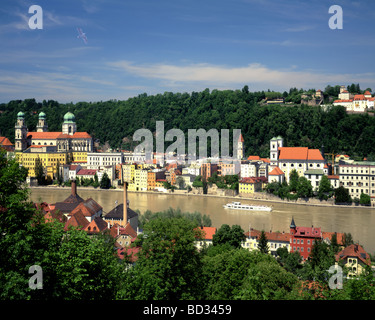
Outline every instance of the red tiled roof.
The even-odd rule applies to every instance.
[[[85,217],[81,211],[80,211],[75,214],[65,223],[64,230],[67,231],[69,226],[77,227],[81,229],[85,228],[89,223],[89,222]]]
[[[0,145],[5,146],[13,146],[13,145],[8,138],[4,137],[0,137]]]
[[[342,259],[346,259],[348,257],[355,257],[359,258],[362,262],[368,265],[372,264],[371,263],[371,260],[369,255],[363,248],[363,247],[358,244],[352,244],[341,251],[335,256],[337,261]]]
[[[76,174],[77,175],[90,175],[94,176],[97,171],[96,169],[83,169],[79,170]]]
[[[327,175],[328,179],[339,179],[339,176],[337,175],[328,175],[328,177]]]
[[[260,160],[260,157],[258,156],[249,156],[247,160]]]
[[[279,160],[292,160],[290,159],[297,160],[306,160],[307,158],[308,152],[308,148],[306,147],[279,147],[280,154],[279,156]]]
[[[323,160],[324,162],[324,159],[319,149],[309,149],[308,152],[308,160]]]
[[[319,149],[309,149],[306,147],[279,147],[280,154],[279,156],[279,160],[324,160]]]
[[[95,217],[85,228],[84,226],[84,230],[89,233],[98,233],[103,231],[107,229],[108,227],[107,223],[100,217]]]
[[[265,233],[267,240],[272,241],[288,242],[289,244],[290,238],[290,234],[288,233],[274,232],[270,231],[272,232],[265,232]],[[261,231],[253,229],[251,229],[250,233],[251,237],[255,237],[255,238],[259,239],[261,234]],[[245,232],[245,237],[249,237],[249,231]]]
[[[279,167],[275,167],[269,174],[270,175],[276,175],[276,176],[280,175],[284,175],[284,173]]]
[[[70,216],[74,216],[77,212],[81,212],[84,216],[89,217],[90,217],[94,215],[101,210],[102,210],[102,208],[96,201],[91,198],[88,199],[80,203],[73,209],[69,215]]]
[[[322,232],[322,235],[323,239],[327,239],[331,241],[333,235],[336,234],[337,238],[337,242],[340,246],[341,244],[342,246],[343,242],[344,233],[330,232]]]
[[[241,183],[249,183],[251,184],[259,182],[263,182],[265,180],[260,178],[265,178],[263,177],[245,177],[243,178],[238,182]]]
[[[75,138],[91,138],[91,136],[86,132],[75,132],[72,137]]]
[[[321,238],[322,235],[321,228],[309,227],[296,227],[296,232],[294,235],[294,236],[301,237],[308,237]]]
[[[207,240],[211,240],[213,239],[213,235],[216,233],[217,229],[214,227],[200,227],[202,228],[197,228],[197,230],[202,230],[202,234],[204,238],[203,239]]]
[[[362,95],[356,95],[354,96],[354,100],[358,100],[356,101],[361,100],[366,100],[365,96],[361,94]]]
[[[244,139],[241,133],[238,140],[238,142],[244,142]]]
[[[27,138],[29,138],[38,140],[42,139],[45,140],[52,139],[56,139],[63,133],[61,132],[29,132],[27,136]]]

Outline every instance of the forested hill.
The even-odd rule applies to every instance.
[[[343,107],[330,107],[325,112],[322,108],[303,105],[276,105],[268,106],[260,104],[268,92],[250,92],[246,86],[241,90],[205,90],[201,92],[185,93],[166,93],[149,96],[145,94],[124,101],[84,102],[61,104],[53,100],[37,102],[33,99],[15,100],[0,105],[0,134],[8,137],[14,143],[14,127],[17,113],[22,110],[26,115],[26,124],[30,132],[35,130],[39,112],[44,111],[47,116],[49,131],[61,131],[64,113],[72,111],[76,117],[78,131],[86,131],[102,142],[108,141],[112,148],[120,147],[128,150],[140,143],[131,141],[136,129],[147,128],[154,132],[156,121],[163,120],[165,129],[179,128],[186,133],[186,141],[188,129],[225,129],[240,129],[245,139],[245,153],[265,157],[269,157],[269,140],[275,136],[283,136],[286,146],[303,146],[320,149],[323,144],[326,152],[344,153],[353,157],[375,159],[375,118],[366,114],[348,115]],[[283,96],[291,101],[293,91]]]

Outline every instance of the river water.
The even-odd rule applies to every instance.
[[[282,203],[274,203],[255,200],[239,200],[245,204],[273,205],[273,212],[256,212],[224,209],[223,205],[234,200],[215,197],[138,193],[127,192],[130,203],[130,208],[134,210],[139,209],[142,214],[148,209],[155,212],[165,210],[169,208],[179,208],[184,212],[192,212],[197,211],[210,216],[213,226],[218,228],[223,224],[233,225],[238,224],[246,231],[251,227],[258,230],[288,232],[292,216],[297,226],[316,227],[321,227],[322,231],[351,233],[354,241],[359,243],[371,254],[375,253],[375,209],[355,207],[331,207],[311,206]],[[79,188],[77,192],[83,199],[92,198],[103,207],[105,214],[115,207],[115,200],[122,204],[123,196],[121,191],[107,190],[92,190]],[[50,203],[62,201],[70,195],[70,188],[59,189],[31,188],[31,199],[35,202],[40,200]]]

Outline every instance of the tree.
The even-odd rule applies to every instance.
[[[349,192],[349,190],[342,186],[338,187],[340,188],[335,189],[335,203],[347,203],[351,202],[351,198]]]
[[[149,221],[144,227],[144,232],[142,237],[142,248],[139,253],[137,262],[135,266],[127,270],[126,276],[120,296],[121,298],[139,300],[147,299],[164,300],[199,299],[202,297],[203,289],[203,284],[200,278],[202,271],[202,265],[201,260],[196,248],[195,243],[196,238],[200,236],[200,229],[196,229],[193,223],[184,218],[163,219],[159,218]]]
[[[102,177],[101,181],[100,182],[100,188],[103,189],[109,189],[111,185],[111,182],[106,172],[105,172]]]
[[[301,198],[311,197],[312,195],[312,187],[311,183],[307,178],[303,177],[299,177],[298,182],[297,189],[296,189],[298,197]]]
[[[237,248],[241,247],[241,243],[245,240],[245,237],[243,229],[238,225],[233,225],[232,228],[227,224],[223,224],[213,236],[213,245],[219,245],[227,243],[232,246],[232,247]]]
[[[367,205],[365,206],[371,205],[371,200],[370,196],[364,193],[361,193],[360,198],[360,204],[363,205]]]
[[[294,192],[296,193],[299,182],[299,177],[298,172],[294,169],[290,172],[289,179],[289,191]]]
[[[318,196],[320,200],[325,199],[329,198],[328,197],[326,194],[330,192],[332,189],[332,187],[328,178],[326,175],[323,175],[320,181],[318,191]]]
[[[35,175],[37,179],[38,183],[38,185],[43,185],[45,182],[45,175],[44,170],[41,159],[40,160],[39,155],[35,160]]]
[[[269,250],[268,240],[265,234],[264,230],[262,230],[259,238],[259,242],[258,247],[259,251],[263,253],[268,254]]]
[[[346,247],[350,246],[351,244],[355,244],[354,243],[351,233],[344,233],[343,238],[343,246]]]

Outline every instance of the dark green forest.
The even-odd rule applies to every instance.
[[[302,146],[320,149],[323,144],[325,152],[344,153],[356,159],[366,158],[375,161],[375,145],[371,143],[375,137],[375,120],[372,113],[350,115],[346,113],[345,108],[340,106],[324,108],[308,106],[300,103],[302,93],[311,92],[315,90],[304,91],[292,87],[288,92],[280,93],[270,92],[250,92],[247,86],[240,90],[205,90],[200,92],[184,93],[165,92],[164,94],[150,95],[144,93],[132,98],[120,101],[115,100],[95,102],[62,103],[52,100],[38,102],[34,99],[14,100],[0,105],[0,134],[6,136],[14,143],[14,127],[17,113],[22,110],[26,115],[26,124],[30,132],[35,130],[39,112],[44,111],[47,115],[48,131],[60,131],[64,114],[69,111],[75,113],[78,131],[86,131],[103,144],[107,141],[114,150],[118,148],[131,150],[140,143],[131,141],[136,129],[146,128],[155,133],[156,121],[164,121],[164,130],[178,128],[187,134],[189,129],[224,129],[240,129],[245,140],[245,155],[259,155],[263,157],[269,156],[269,139],[279,135],[283,137],[285,146]],[[289,104],[281,105],[267,105],[261,102],[267,97],[272,97],[282,95]],[[324,92],[324,97],[327,102],[337,97],[339,86],[327,86]],[[358,85],[350,89],[361,91]]]

